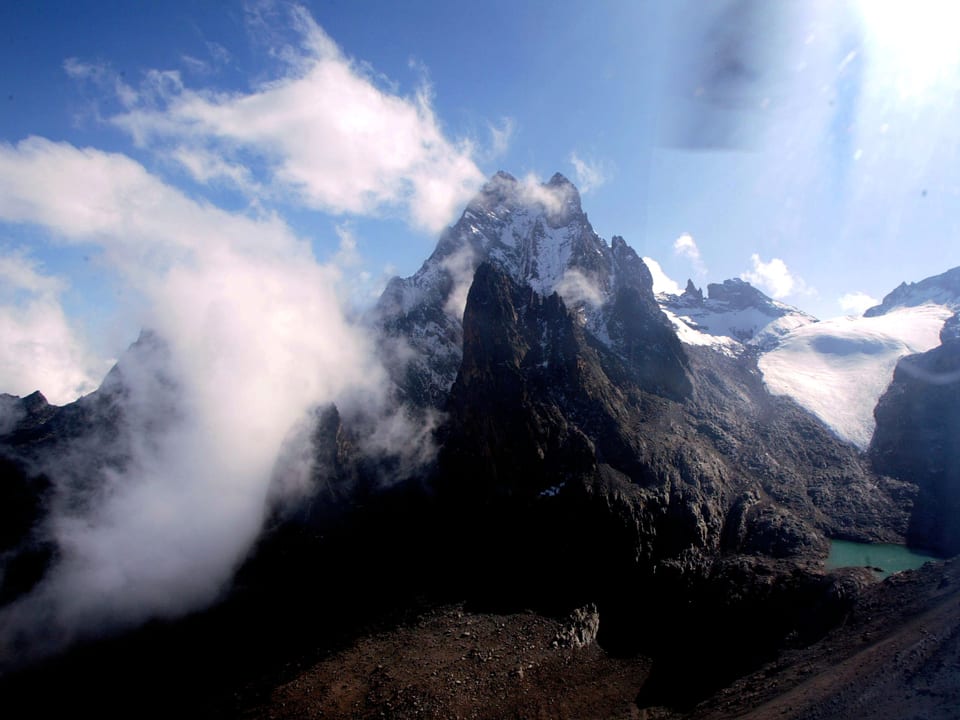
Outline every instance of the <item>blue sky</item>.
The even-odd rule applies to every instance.
[[[722,0],[702,2],[324,2],[4,3],[0,18],[0,326],[8,340],[0,362],[0,389],[21,394],[40,386],[56,401],[88,390],[144,324],[179,328],[189,315],[212,316],[268,287],[285,286],[276,308],[309,296],[329,317],[370,300],[390,274],[412,274],[482,180],[499,169],[545,179],[558,170],[577,182],[594,228],[606,239],[617,233],[682,285],[689,276],[698,286],[741,275],[774,296],[823,318],[860,310],[904,280],[918,280],[960,264],[960,165],[957,161],[960,50],[950,34],[958,18],[951,2],[867,0],[848,2]],[[251,266],[274,269],[277,282],[213,293],[224,277],[246,277]],[[315,278],[303,268],[314,263],[338,299],[317,299],[285,277]]]

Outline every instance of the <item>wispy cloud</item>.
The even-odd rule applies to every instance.
[[[488,156],[489,160],[494,160],[502,156],[508,150],[515,131],[515,124],[512,118],[508,117],[504,117],[498,125],[492,124],[488,126],[491,138]]]
[[[206,76],[214,74],[218,72],[229,63],[232,57],[230,52],[221,44],[207,41],[206,46],[206,58],[198,57],[187,54],[181,54],[180,60],[185,69],[197,75]]]
[[[63,61],[63,68],[69,77],[79,80],[87,80],[98,82],[107,77],[112,77],[112,72],[106,64],[102,63],[86,62],[74,57],[69,57]]]
[[[442,267],[450,276],[453,286],[444,307],[445,312],[458,320],[462,320],[468,294],[478,262],[475,253],[469,244],[464,244],[457,250],[445,258],[442,263]]]
[[[869,308],[879,304],[879,300],[861,291],[846,293],[838,299],[838,303],[842,311],[849,314],[861,315]]]
[[[202,184],[222,183],[235,188],[248,195],[262,197],[269,195],[268,190],[255,180],[249,167],[240,163],[230,162],[220,154],[212,152],[204,148],[188,147],[181,146],[171,151],[170,157],[190,174],[194,180]]]
[[[779,258],[773,258],[768,262],[764,262],[758,254],[753,254],[750,259],[754,269],[741,273],[741,278],[769,292],[772,297],[778,299],[793,295],[810,295],[815,294],[815,290],[811,288],[799,277],[790,272],[785,262]]]
[[[383,88],[366,68],[346,56],[304,9],[293,5],[286,20],[298,35],[299,43],[275,50],[286,61],[287,73],[246,93],[226,93],[187,88],[177,72],[148,73],[145,88],[127,89],[128,109],[111,120],[143,147],[166,148],[172,140],[182,149],[177,157],[186,161],[217,156],[221,168],[231,168],[253,159],[265,185],[273,185],[291,201],[333,213],[375,214],[393,208],[403,208],[413,224],[433,232],[442,228],[484,179],[473,159],[473,143],[446,138],[433,112],[429,87],[425,83],[410,97]],[[196,162],[187,166],[198,180],[224,176],[209,170],[217,164],[207,159],[198,173]],[[509,124],[494,135],[494,145],[507,141]]]
[[[358,246],[356,237],[350,226],[344,223],[342,223],[336,226],[335,231],[339,240],[338,249],[333,258],[333,264],[340,268],[346,268],[355,267],[361,264],[362,258],[358,250]]]
[[[691,263],[696,274],[704,277],[707,273],[707,269],[701,255],[700,250],[692,236],[688,233],[684,233],[675,240],[673,247],[676,255],[687,258]]]
[[[578,270],[571,268],[566,271],[555,289],[564,300],[568,307],[575,307],[583,305],[589,305],[593,307],[599,307],[603,301],[603,293],[590,278]]]
[[[608,179],[608,174],[601,163],[594,161],[583,159],[575,152],[571,152],[569,159],[570,163],[574,166],[576,183],[581,193],[586,194],[606,183]]]

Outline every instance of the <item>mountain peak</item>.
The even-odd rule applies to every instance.
[[[696,304],[703,304],[704,299],[702,290],[697,288],[689,277],[685,289],[681,296],[681,298]]]
[[[722,284],[710,283],[707,287],[709,299],[728,303],[732,308],[741,309],[752,307],[768,308],[772,302],[770,298],[746,281],[740,278],[725,279]]]
[[[960,267],[955,267],[941,274],[923,279],[915,283],[904,282],[885,296],[880,304],[867,309],[864,313],[864,317],[873,317],[883,315],[892,310],[902,307],[913,307],[929,303],[944,305],[956,310],[960,310]]]
[[[528,176],[520,180],[502,170],[492,176],[465,209],[459,221],[445,231],[433,253],[411,278],[391,280],[377,305],[378,323],[416,352],[398,360],[398,383],[409,397],[418,397],[441,407],[456,376],[461,357],[462,321],[468,293],[478,266],[486,261],[521,286],[526,286],[543,298],[557,292],[580,324],[604,343],[621,348],[626,342],[623,328],[608,328],[619,304],[639,303],[661,347],[671,343],[659,335],[664,328],[673,337],[653,298],[651,274],[635,251],[620,236],[614,236],[609,246],[595,233],[581,207],[580,194],[570,180],[556,172],[546,184]]]
[[[542,183],[530,177],[519,180],[511,174],[501,170],[494,174],[484,185],[467,207],[464,216],[492,214],[501,218],[518,211],[542,216],[550,227],[559,228],[581,220],[587,221],[582,211],[580,194],[574,184],[560,173],[555,173],[548,182]]]

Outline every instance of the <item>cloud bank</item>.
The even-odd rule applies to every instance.
[[[95,628],[125,626],[153,616],[169,617],[211,601],[223,589],[259,531],[271,472],[287,433],[317,404],[360,397],[365,407],[383,407],[386,382],[368,337],[346,320],[335,292],[340,269],[317,263],[309,245],[276,216],[253,218],[192,200],[127,157],[32,137],[14,146],[0,144],[0,220],[41,225],[64,242],[96,245],[120,276],[146,299],[143,323],[165,341],[169,352],[161,364],[127,374],[133,384],[126,409],[130,426],[151,429],[133,437],[132,458],[124,471],[91,470],[90,483],[104,486],[103,501],[83,514],[56,516],[52,528],[63,556],[41,587],[0,616],[0,642],[27,636],[27,646],[40,647],[32,633],[42,632],[53,645]],[[59,285],[8,258],[0,272],[18,272],[23,285],[49,300]],[[399,415],[374,431],[396,446],[411,429]],[[350,237],[341,237],[341,252],[351,253]]]
[[[224,182],[248,193],[270,191],[308,207],[334,213],[372,214],[401,208],[415,225],[435,233],[443,228],[485,179],[473,160],[474,148],[471,142],[447,139],[431,107],[430,87],[424,85],[410,98],[379,87],[370,72],[343,55],[339,48],[303,8],[292,6],[289,18],[300,44],[273,50],[287,61],[287,74],[246,92],[215,92],[186,88],[178,71],[153,72],[137,90],[120,82],[118,92],[127,109],[111,119],[143,148],[174,149],[173,155],[199,183]],[[511,132],[509,121],[501,128],[492,129],[494,149],[502,152]],[[252,183],[247,167],[252,162],[265,178],[264,187]]]
[[[346,56],[300,6],[271,6],[295,32],[292,46],[268,29],[275,16],[255,34],[283,64],[281,76],[239,93],[190,88],[177,70],[150,70],[135,87],[104,64],[69,58],[63,66],[68,75],[103,92],[120,112],[94,114],[127,132],[153,162],[150,168],[126,155],[35,137],[0,146],[0,221],[36,227],[53,242],[93,248],[136,300],[136,319],[156,337],[123,358],[120,368],[127,387],[121,401],[128,458],[112,465],[83,463],[68,470],[96,493],[81,510],[61,507],[47,527],[61,550],[57,563],[32,593],[0,612],[0,666],[13,647],[52,651],[80,635],[130,626],[152,617],[171,617],[211,602],[222,592],[258,534],[279,454],[299,455],[290,444],[316,407],[332,402],[364,428],[361,451],[390,454],[407,470],[431,457],[431,417],[414,421],[391,405],[387,376],[365,331],[349,321],[337,293],[352,286],[343,275],[358,262],[357,243],[349,221],[337,225],[338,248],[329,264],[318,263],[309,240],[298,235],[274,208],[371,216],[398,212],[412,224],[435,232],[483,181],[469,142],[446,138],[432,110],[429,86],[405,97]],[[0,326],[7,342],[0,356],[0,381],[9,386],[31,365],[22,383],[44,387],[54,401],[93,388],[82,341],[67,324],[60,301],[63,282],[45,275],[22,256],[0,258],[0,278],[15,278],[10,297],[0,297]],[[247,198],[247,211],[226,210],[210,201],[193,199],[156,173],[172,171],[206,191],[227,188]],[[512,125],[507,121],[493,132],[494,150],[508,143]],[[184,60],[193,78],[215,70]],[[250,23],[264,20],[260,11],[248,13]]]

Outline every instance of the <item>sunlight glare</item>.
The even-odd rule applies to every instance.
[[[868,46],[876,52],[874,61],[884,69],[884,75],[893,82],[901,99],[922,99],[939,86],[957,78],[960,67],[960,43],[956,43],[956,29],[960,24],[960,3],[950,0],[859,0],[858,6],[866,33]]]

